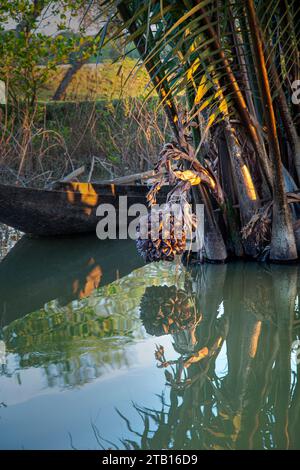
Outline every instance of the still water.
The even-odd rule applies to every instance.
[[[300,328],[299,297],[299,267],[236,262],[225,265],[205,265],[188,270],[178,262],[143,265],[131,241],[99,241],[92,236],[69,239],[35,240],[24,237],[13,246],[17,239],[14,235],[9,252],[0,262],[0,449],[7,449],[136,449],[257,449],[300,448],[300,356],[297,342]]]

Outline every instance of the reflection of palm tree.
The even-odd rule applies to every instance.
[[[137,433],[138,440],[123,439],[123,445],[128,448],[160,449],[165,448],[183,449],[288,448],[299,448],[298,440],[300,399],[298,366],[293,385],[291,381],[291,344],[297,338],[298,314],[295,308],[298,292],[298,266],[275,266],[265,267],[254,264],[237,264],[225,266],[204,266],[194,273],[193,292],[198,318],[202,318],[194,330],[195,343],[192,351],[179,349],[180,357],[175,360],[166,359],[163,347],[158,346],[155,355],[159,367],[164,368],[170,391],[169,399],[161,394],[161,410],[133,405],[143,420],[144,428],[142,433]],[[225,341],[228,369],[222,373],[216,367],[216,360]],[[161,308],[166,318],[168,302],[164,302]],[[193,327],[187,323],[184,330],[187,335]],[[130,422],[121,414],[131,432]],[[175,350],[177,339],[172,331]],[[166,292],[165,298],[169,298],[171,291]],[[153,331],[161,332],[156,325]],[[157,323],[157,317],[153,315],[153,321]],[[146,305],[142,301],[141,309]],[[145,317],[143,310],[140,316]],[[161,287],[161,301],[163,296]]]

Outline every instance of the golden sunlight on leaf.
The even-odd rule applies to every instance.
[[[190,170],[186,170],[184,171],[174,171],[175,174],[177,178],[183,181],[188,181],[192,184],[190,185],[197,185],[201,183],[201,178],[194,172]]]
[[[188,368],[191,364],[195,363],[200,361],[207,356],[208,356],[209,351],[207,347],[205,347],[203,348],[193,355],[184,363],[184,367]]]
[[[212,86],[211,82],[206,79],[208,78],[204,75],[203,75],[200,82],[196,95],[194,104],[199,104],[202,99],[207,92]]]
[[[187,74],[187,78],[189,82],[193,77],[194,74],[199,67],[200,65],[200,60],[198,57],[193,63],[189,69],[188,68]]]
[[[198,111],[198,113],[202,112],[213,100],[213,97],[212,96],[210,97],[204,101],[203,102],[199,108]]]

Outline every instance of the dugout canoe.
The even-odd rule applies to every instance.
[[[94,183],[67,182],[55,184],[55,189],[50,190],[27,188],[16,186],[0,185],[0,222],[12,227],[25,233],[37,236],[46,236],[71,235],[81,233],[95,232],[97,224],[102,218],[96,215],[97,207],[102,204],[111,204],[115,207],[117,215],[116,221],[118,227],[120,196],[127,196],[127,202],[128,208],[134,204],[146,204],[146,195],[149,189],[146,185],[122,185]],[[166,195],[170,188],[166,186],[160,191],[157,203],[165,203]],[[128,218],[127,223],[128,224],[134,218]]]

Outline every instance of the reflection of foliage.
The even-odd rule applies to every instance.
[[[16,321],[4,328],[4,339],[8,353],[13,354],[14,360],[8,360],[7,366],[4,371],[5,375],[11,376],[19,370],[31,367],[42,367],[46,376],[49,387],[57,386],[62,387],[81,385],[94,379],[112,368],[120,368],[128,365],[131,360],[129,355],[124,351],[124,347],[133,341],[133,331],[136,338],[142,337],[138,319],[134,316],[130,317],[116,313],[109,316],[98,316],[92,307],[71,310],[70,306],[59,309],[53,301],[52,306],[47,305],[47,309],[36,312]]]
[[[178,331],[186,329],[194,325],[196,321],[196,313],[193,299],[184,290],[178,289],[174,286],[152,286],[147,287],[140,303],[141,319],[146,330],[149,334],[157,336],[164,334],[173,334]]]
[[[155,266],[147,265],[112,283],[94,290],[89,297],[74,301],[63,307],[57,299],[46,304],[44,309],[34,312],[12,322],[3,329],[3,336],[8,354],[14,354],[14,359],[3,372],[11,377],[19,368],[38,367],[43,367],[46,375],[49,386],[72,386],[84,383],[104,373],[105,369],[112,367],[120,368],[128,363],[129,359],[125,350],[125,346],[144,336],[138,313],[138,307],[146,286],[157,283],[174,284],[176,276],[176,267],[165,263],[160,263]]]

